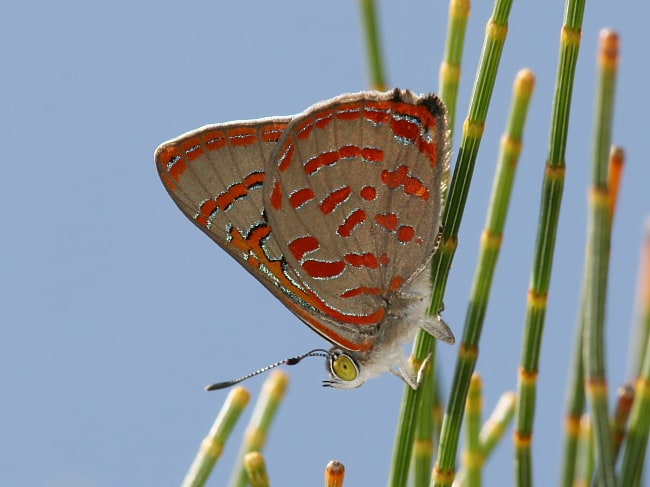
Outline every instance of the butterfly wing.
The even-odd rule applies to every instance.
[[[286,296],[301,292],[283,275],[285,264],[282,252],[274,238],[265,216],[262,195],[266,167],[273,149],[291,118],[284,117],[222,124],[202,127],[163,144],[156,150],[155,161],[162,182],[173,199],[185,215],[275,294],[287,304]]]
[[[311,108],[291,120],[271,155],[263,195],[268,218],[282,252],[306,296],[313,318],[308,322],[315,330],[334,343],[350,350],[370,350],[379,323],[386,315],[391,296],[403,289],[427,264],[435,249],[440,219],[442,189],[448,167],[446,113],[443,103],[433,94],[419,97],[407,90],[396,90],[387,93],[367,92],[341,96]]]

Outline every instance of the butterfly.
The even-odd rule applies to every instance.
[[[201,127],[160,145],[154,155],[160,178],[171,197],[188,218],[255,277],[303,322],[333,345],[329,351],[317,350],[305,355],[326,355],[329,378],[324,385],[340,388],[356,388],[370,378],[390,370],[415,389],[419,385],[419,371],[412,370],[402,345],[412,341],[419,328],[447,343],[454,343],[454,335],[439,315],[427,316],[430,287],[428,266],[439,242],[441,208],[449,167],[449,139],[445,106],[435,94],[417,95],[408,90],[396,89],[386,92],[369,91],[342,95],[315,105],[294,116],[231,122]]]

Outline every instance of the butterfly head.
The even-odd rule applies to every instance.
[[[417,389],[418,380],[408,363],[405,351],[399,345],[379,353],[375,350],[368,352],[354,352],[335,347],[329,350],[326,365],[327,372],[329,376],[328,380],[323,381],[323,386],[341,389],[351,389],[359,387],[368,380],[389,371],[400,377],[413,388]]]
[[[361,373],[360,367],[357,360],[351,354],[351,353],[335,347],[328,352],[326,367],[330,379],[323,381],[323,386],[344,389],[356,388],[363,384],[366,378]]]

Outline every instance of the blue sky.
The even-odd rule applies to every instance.
[[[159,183],[152,152],[163,141],[207,123],[297,113],[319,100],[368,88],[357,1],[315,2],[280,0],[273,2],[89,2],[64,0],[59,2],[13,2],[4,8],[0,47],[3,88],[0,94],[0,137],[4,145],[2,201],[0,371],[2,386],[0,425],[0,484],[55,487],[178,486],[226,393],[205,393],[202,386],[326,344],[302,324],[246,272],[183,217]],[[641,228],[650,206],[645,123],[650,112],[650,64],[646,61],[650,34],[639,18],[648,18],[650,7],[643,2],[623,8],[596,0],[587,3],[567,150],[567,174],[541,361],[534,449],[535,479],[542,485],[558,481],[565,386],[578,306],[585,249],[586,199],[591,164],[597,39],[600,28],[613,27],[621,33],[622,47],[613,140],[625,148],[627,158],[613,240],[608,309],[608,370],[613,391],[627,376],[628,337],[633,316]],[[478,369],[484,376],[486,415],[504,391],[515,389],[542,174],[546,156],[563,2],[515,2],[506,44],[446,294],[445,318],[460,337],[501,134],[506,120],[513,77],[521,67],[531,68],[537,76],[501,259],[486,320]],[[382,485],[386,482],[403,383],[389,374],[352,391],[323,390],[324,366],[314,359],[292,369],[289,394],[270,435],[267,454],[269,472],[274,485],[320,485],[326,462],[335,458],[346,464],[348,485]],[[436,92],[448,10],[445,2],[381,2],[379,12],[390,85]],[[491,4],[475,1],[468,30],[456,130],[464,118]],[[512,476],[511,430],[487,467],[486,485],[508,485]],[[244,426],[238,428],[209,485],[224,485]],[[449,383],[458,347],[438,346],[445,388]],[[258,378],[247,383],[255,395],[263,382]]]

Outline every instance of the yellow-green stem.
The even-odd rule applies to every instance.
[[[576,63],[580,44],[581,28],[585,4],[585,0],[567,0],[565,15],[560,41],[560,51],[551,125],[549,148],[542,190],[541,204],[535,248],[534,261],[532,266],[527,306],[518,386],[515,440],[515,485],[521,487],[532,486],[532,466],[531,447],[536,398],[536,386],[547,300],[565,175],[565,155],[569,117]]]
[[[468,120],[459,152],[447,200],[443,211],[442,220],[444,227],[443,243],[432,259],[431,270],[433,291],[430,308],[434,314],[441,310],[446,282],[457,243],[457,237],[480,142],[480,138],[493,88],[507,30],[507,21],[513,0],[498,0],[490,21],[471,101]],[[422,391],[416,392],[407,387],[404,393],[396,437],[388,486],[395,487],[405,486],[407,482],[416,421],[416,413],[419,409],[419,395]],[[435,341],[429,334],[419,332],[412,352],[416,360],[422,360],[434,351]],[[453,479],[453,469],[454,461],[452,453],[451,458],[450,478]],[[435,478],[445,478],[445,472],[436,471]]]
[[[220,457],[225,444],[237,421],[250,400],[250,393],[242,387],[237,387],[228,394],[225,402],[208,434],[202,442],[199,450],[183,482],[182,487],[200,487],[204,486],[216,462]]]
[[[639,373],[635,384],[634,401],[629,421],[626,441],[621,466],[620,485],[626,487],[640,485],[645,462],[650,424],[648,420],[650,412],[650,334],[645,333],[650,329],[650,218],[647,218],[644,232],[644,239],[642,250],[638,291],[639,300],[637,304],[639,311],[637,316],[638,322],[636,326],[639,333],[636,335],[645,335],[646,342],[637,349],[644,354],[640,359]]]
[[[270,483],[264,457],[259,451],[254,451],[246,454],[243,460],[243,465],[247,475],[251,487],[269,487]]]
[[[601,31],[599,59],[599,88],[597,98],[597,109],[594,139],[594,156],[592,174],[592,186],[590,194],[590,211],[588,227],[588,238],[586,258],[584,315],[582,319],[583,327],[583,354],[586,396],[587,396],[594,436],[594,451],[596,463],[596,472],[599,486],[616,486],[613,455],[614,449],[610,421],[605,363],[605,319],[611,234],[611,203],[608,178],[609,166],[609,155],[616,72],[618,60],[618,36],[612,31]]]
[[[527,110],[534,87],[534,76],[530,70],[521,70],[514,83],[512,104],[507,128],[502,140],[486,223],[481,242],[480,252],[464,325],[462,342],[458,354],[450,398],[444,420],[441,435],[441,443],[447,447],[446,456],[438,455],[438,467],[446,470],[452,467],[458,443],[463,414],[463,409],[472,374],[476,365],[481,334],[492,282],[501,246],[503,233],[518,160],[522,145],[522,136]],[[439,485],[448,485],[441,481]]]
[[[420,410],[417,415],[417,424],[413,446],[413,487],[424,487],[428,485],[430,477],[432,458],[434,447],[434,443],[433,438],[437,399],[435,361],[429,360],[427,366],[428,370],[420,385],[423,390],[423,397],[420,406]]]
[[[466,435],[467,441],[465,450],[462,455],[463,464],[466,474],[467,487],[480,487],[482,480],[482,474],[484,458],[479,439],[482,420],[483,401],[482,388],[482,382],[480,377],[477,373],[473,373],[471,380],[466,403]]]
[[[590,418],[587,414],[583,414],[579,423],[578,433],[577,462],[575,471],[575,475],[572,486],[586,486],[590,485],[594,469],[594,450],[593,435]]]
[[[370,82],[372,89],[380,91],[385,91],[387,86],[383,63],[382,49],[381,48],[376,8],[374,0],[360,0],[361,14],[366,42],[367,56],[369,64]]]
[[[447,106],[449,125],[453,130],[454,126],[459,85],[461,77],[461,63],[463,52],[467,21],[470,13],[470,0],[451,0],[449,4],[449,19],[448,24],[444,58],[440,68],[439,77],[439,84],[440,96]]]
[[[634,403],[634,386],[627,384],[618,389],[617,394],[617,398],[613,424],[614,442],[614,456],[615,462],[617,458],[626,435],[627,426],[633,403]]]
[[[237,460],[236,460],[230,482],[231,487],[245,487],[248,482],[248,476],[243,461],[246,454],[252,451],[262,451],[266,443],[267,434],[279,406],[284,398],[289,379],[287,373],[281,370],[274,370],[266,380],[256,404],[249,424],[246,429],[244,440],[241,445]]]
[[[483,464],[488,460],[492,452],[496,446],[502,439],[514,417],[515,403],[516,400],[514,392],[506,392],[500,398],[495,408],[481,430],[479,437],[479,443],[482,461]],[[466,474],[464,470],[460,470],[454,481],[454,487],[467,487]]]

